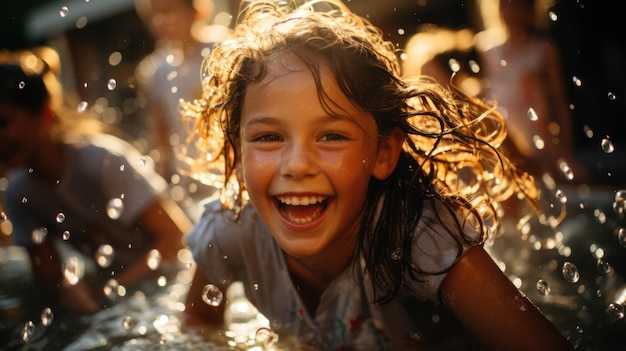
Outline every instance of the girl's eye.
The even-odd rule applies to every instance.
[[[258,136],[253,139],[254,142],[276,142],[281,140],[281,139],[278,135],[274,134],[263,134]]]
[[[348,139],[344,136],[340,134],[336,133],[327,133],[322,136],[321,141],[336,141],[345,140]]]

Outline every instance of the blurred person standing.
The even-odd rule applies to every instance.
[[[405,51],[407,56],[402,62],[403,75],[407,77],[424,76],[430,77],[443,86],[453,86],[461,90],[468,95],[476,97],[482,94],[482,77],[480,69],[479,58],[474,43],[474,32],[469,28],[451,29],[431,24],[418,27],[418,32],[411,36],[406,45]]]
[[[179,159],[185,146],[190,129],[181,118],[179,103],[181,99],[192,100],[201,96],[201,67],[204,57],[208,56],[215,42],[221,41],[228,33],[228,27],[224,25],[209,25],[209,21],[213,16],[214,4],[212,0],[136,0],[135,4],[137,13],[155,40],[155,50],[140,62],[136,70],[136,75],[140,96],[144,96],[147,119],[153,128],[152,153],[156,162],[158,173],[172,184],[171,196],[179,203],[193,219],[197,218],[201,209],[197,202],[210,195],[213,189],[191,178],[185,170],[187,164]]]
[[[560,54],[556,43],[539,27],[540,19],[547,20],[547,3],[542,0],[499,0],[498,12],[501,24],[501,42],[488,42],[492,37],[479,34],[480,40],[476,43],[479,49],[483,72],[488,81],[485,85],[485,98],[496,101],[498,111],[505,116],[508,132],[524,168],[543,180],[548,186],[566,182],[584,183],[588,177],[586,169],[579,163],[575,153],[573,119],[568,103],[564,84]]]
[[[119,286],[134,290],[149,278],[170,272],[177,266],[177,252],[183,248],[183,235],[192,225],[180,208],[165,196],[167,184],[141,154],[129,144],[112,134],[102,125],[70,107],[58,78],[61,61],[52,48],[38,48],[31,51],[15,52],[0,52],[0,168],[7,172],[8,185],[3,195],[4,210],[12,226],[11,238],[14,245],[24,247],[30,259],[33,277],[43,301],[72,312],[93,313],[110,303],[112,296],[106,292],[119,292]]]

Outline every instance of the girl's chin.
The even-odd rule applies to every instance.
[[[321,249],[322,249],[319,245],[319,240],[294,239],[287,236],[282,237],[277,239],[282,249],[289,255],[293,257],[300,258],[312,257],[320,253]]]

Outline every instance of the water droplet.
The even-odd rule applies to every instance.
[[[532,108],[529,108],[527,113],[528,117],[531,121],[536,121],[538,120],[538,116],[535,110],[531,107]]]
[[[528,307],[527,301],[525,297],[524,296],[516,295],[515,294],[514,300],[516,308],[521,311],[526,311]]]
[[[616,100],[616,95],[612,92],[608,92],[607,97],[608,95],[608,99],[612,101]]]
[[[21,337],[23,341],[28,341],[33,335],[35,331],[35,326],[33,322],[31,321],[27,321],[21,331]]]
[[[598,223],[602,224],[606,223],[607,217],[605,213],[601,210],[599,209],[595,209],[593,213],[595,218]]]
[[[109,279],[105,284],[103,287],[103,292],[106,297],[110,299],[114,299],[117,295],[118,290],[119,286],[119,282],[115,279]]]
[[[617,229],[617,233],[618,241],[622,247],[626,247],[626,229],[621,227]]]
[[[563,204],[567,203],[567,197],[563,191],[559,189],[559,190],[556,191],[555,195],[556,199],[560,201]]]
[[[621,319],[624,317],[624,310],[623,306],[617,303],[610,303],[607,307],[607,313],[612,316],[616,318]]]
[[[88,107],[88,103],[85,101],[83,101],[79,103],[77,107],[77,111],[80,113],[84,112],[87,108]]]
[[[42,244],[45,239],[47,235],[48,231],[47,228],[37,228],[33,230],[32,235],[32,239],[33,243],[38,244]]]
[[[157,282],[158,286],[163,287],[165,287],[167,284],[167,278],[164,276],[160,276],[157,280]]]
[[[113,219],[117,219],[121,216],[123,209],[123,203],[121,199],[119,198],[113,198],[108,202],[106,211],[109,218]]]
[[[95,259],[99,266],[104,268],[110,266],[113,261],[115,254],[114,250],[112,246],[107,244],[102,244],[104,245],[99,246],[95,254]]]
[[[7,215],[4,213],[6,212],[0,211],[0,224],[6,221],[7,219]]]
[[[448,65],[451,71],[457,73],[455,72],[459,72],[461,68],[461,65],[457,59],[452,58],[448,60]]]
[[[480,71],[480,66],[477,61],[473,60],[469,60],[469,64],[470,70],[474,73],[479,73]]]
[[[124,328],[124,329],[128,330],[132,328],[134,324],[133,318],[129,316],[125,316],[122,321],[122,325]]]
[[[569,180],[573,180],[574,179],[574,175],[573,170],[569,167],[568,163],[564,160],[559,160],[558,163],[559,168],[564,177]]]
[[[145,166],[147,162],[145,157],[141,157],[139,163],[139,164],[141,167]]]
[[[579,87],[582,86],[582,80],[579,78],[575,76],[573,76],[572,79],[573,83],[577,86]]]
[[[20,81],[18,84],[18,87],[20,90],[25,88],[26,84],[24,81]]]
[[[54,315],[51,309],[52,308],[46,307],[42,312],[40,318],[41,316],[41,321],[43,326],[49,326],[52,322],[54,318]]]
[[[607,138],[603,138],[601,142],[601,149],[606,153],[610,153],[614,152],[614,146],[612,142],[612,141]]]
[[[556,22],[558,19],[558,17],[556,13],[552,11],[549,11],[548,15],[549,19],[553,22]]]
[[[146,262],[149,268],[153,270],[157,270],[160,265],[162,258],[162,257],[159,251],[155,249],[153,249],[148,252],[147,256],[147,260]]]
[[[117,83],[115,79],[109,79],[107,83],[107,89],[111,91],[115,89],[117,87]]]
[[[394,249],[391,255],[392,260],[396,261],[401,259],[402,257],[402,249],[398,247],[399,248]]]
[[[422,337],[420,332],[418,331],[413,331],[409,333],[409,338],[416,341],[421,340]]]
[[[69,10],[67,6],[62,6],[59,11],[59,15],[62,17],[66,17],[68,14]]]
[[[448,307],[452,306],[455,303],[456,297],[454,293],[444,293],[446,294],[442,294],[441,298],[443,305]]]
[[[123,164],[121,165],[120,166],[120,170],[122,173],[125,169],[125,165]]]
[[[609,262],[606,261],[602,259],[598,259],[596,263],[597,268],[600,273],[608,274],[612,271],[612,267]]]
[[[276,341],[276,335],[270,328],[262,327],[256,331],[255,336],[255,341],[265,346],[269,346],[274,343],[275,339]]]
[[[82,264],[79,259],[75,256],[70,256],[63,264],[62,270],[64,278],[71,284],[74,285],[83,278],[84,272],[84,268]]]
[[[545,296],[549,295],[551,291],[551,288],[548,282],[542,279],[539,279],[536,284],[536,287],[539,293]]]
[[[59,223],[63,223],[65,220],[65,214],[63,213],[58,213],[56,217],[56,222]]]
[[[571,282],[569,283],[574,283],[578,282],[580,278],[580,274],[578,268],[573,263],[569,262],[565,262],[563,265],[562,270],[562,274],[566,281]]]
[[[620,218],[623,218],[626,211],[626,190],[618,190],[614,198],[613,207],[614,212],[619,215]]]
[[[534,135],[532,139],[533,139],[533,143],[536,149],[541,150],[545,147],[545,143],[543,139],[538,135]]]
[[[216,307],[220,305],[223,300],[223,294],[221,290],[216,286],[212,284],[208,284],[203,288],[202,297],[203,301],[209,305]]]
[[[68,232],[67,230],[62,233],[62,240],[66,241],[70,239],[71,235],[69,231]]]

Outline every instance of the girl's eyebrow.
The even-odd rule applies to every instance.
[[[358,118],[354,116],[350,115],[326,114],[318,116],[318,120],[324,122],[339,121],[343,121],[352,122],[357,124]],[[272,116],[264,115],[259,115],[250,117],[247,122],[242,125],[247,126],[259,124],[272,124],[278,122],[278,118]],[[294,118],[298,116],[294,116]]]
[[[276,122],[276,118],[269,116],[259,115],[261,116],[253,116],[248,119],[244,125],[244,126],[248,126],[258,124],[267,124],[274,123]]]

